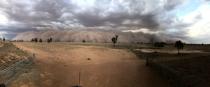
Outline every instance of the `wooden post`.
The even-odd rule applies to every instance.
[[[149,64],[149,59],[150,58],[146,57],[146,66],[150,65]]]
[[[80,85],[80,80],[81,72],[79,72],[79,80],[78,85]]]
[[[82,87],[80,84],[81,72],[79,72],[78,84],[74,86],[71,87]]]

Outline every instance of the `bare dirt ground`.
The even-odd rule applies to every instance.
[[[156,50],[152,49],[136,49],[138,52],[138,50],[145,53],[151,53],[155,52],[162,53],[177,54],[177,50],[167,50],[163,49],[165,50],[159,49],[154,49]],[[208,53],[200,50],[181,50],[181,53]]]
[[[81,74],[81,85],[84,87],[170,87],[168,83],[164,80],[157,74],[148,67],[145,66],[145,61],[138,58],[131,52],[127,50],[119,49],[114,49],[106,47],[98,46],[91,46],[73,45],[66,43],[49,43],[51,44],[43,43],[26,43],[14,43],[15,45],[24,50],[26,50],[32,53],[35,53],[36,57],[35,61],[39,72],[38,80],[37,84],[32,86],[26,83],[19,87],[72,87],[78,83],[78,77],[79,71]]]
[[[3,44],[0,40],[0,47],[4,46],[3,45]]]

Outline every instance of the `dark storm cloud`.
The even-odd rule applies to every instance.
[[[120,27],[124,26],[127,27],[133,27],[146,28],[153,29],[158,28],[159,24],[156,18],[156,15],[152,14],[140,15],[142,14],[132,14],[132,15],[125,12],[119,13],[112,13],[105,17],[103,17],[99,14],[98,13],[100,12],[91,12],[93,13],[88,12],[84,12],[82,13],[76,13],[75,15],[76,17],[82,25],[89,27],[106,26]]]
[[[173,25],[171,18],[167,18],[167,12],[169,12],[175,8],[182,3],[182,0],[94,0],[87,0],[85,3],[85,0],[3,0],[3,2],[0,2],[0,11],[4,12],[10,21],[13,21],[17,24],[13,24],[12,27],[6,28],[0,28],[2,30],[6,31],[11,31],[19,33],[19,32],[35,30],[40,29],[64,29],[74,27],[85,27],[83,28],[90,27],[111,27],[116,28],[121,27],[125,27],[126,29],[130,29],[130,27],[136,27],[136,29],[144,28],[154,30],[158,30],[168,28],[169,24]],[[166,24],[165,21],[171,22],[168,24]],[[89,2],[94,1],[93,4]],[[8,26],[12,26],[9,23]]]
[[[9,33],[15,33],[13,34],[17,33],[21,33],[25,31],[37,31],[37,29],[35,28],[28,28],[20,27],[22,28],[12,27],[8,27],[6,28],[0,29],[0,33],[2,31]]]

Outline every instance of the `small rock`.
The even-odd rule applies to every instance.
[[[67,67],[69,65],[64,64],[64,67]]]
[[[91,58],[87,58],[87,60],[91,60]]]

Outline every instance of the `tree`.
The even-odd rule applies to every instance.
[[[33,39],[32,37],[31,42],[34,42],[34,38]]]
[[[179,40],[180,41],[176,41],[175,44],[176,49],[177,47],[178,53],[179,54],[180,54],[180,50],[184,48],[184,43],[183,42]]]
[[[85,41],[87,40],[82,40],[83,43],[87,42]]]
[[[155,42],[154,45],[154,47],[163,47],[167,44],[164,42]]]
[[[6,40],[4,36],[3,38],[3,42],[7,41]]]
[[[117,44],[118,39],[118,35],[114,35],[116,36],[111,38],[113,39],[111,39],[114,46],[115,47],[116,42]]]
[[[50,39],[48,37],[47,42],[50,43]]]
[[[40,44],[42,41],[41,37],[39,40]]]
[[[49,43],[52,42],[52,38],[51,37],[47,39],[48,44]]]
[[[34,38],[34,42],[38,42],[38,39],[36,38]]]

